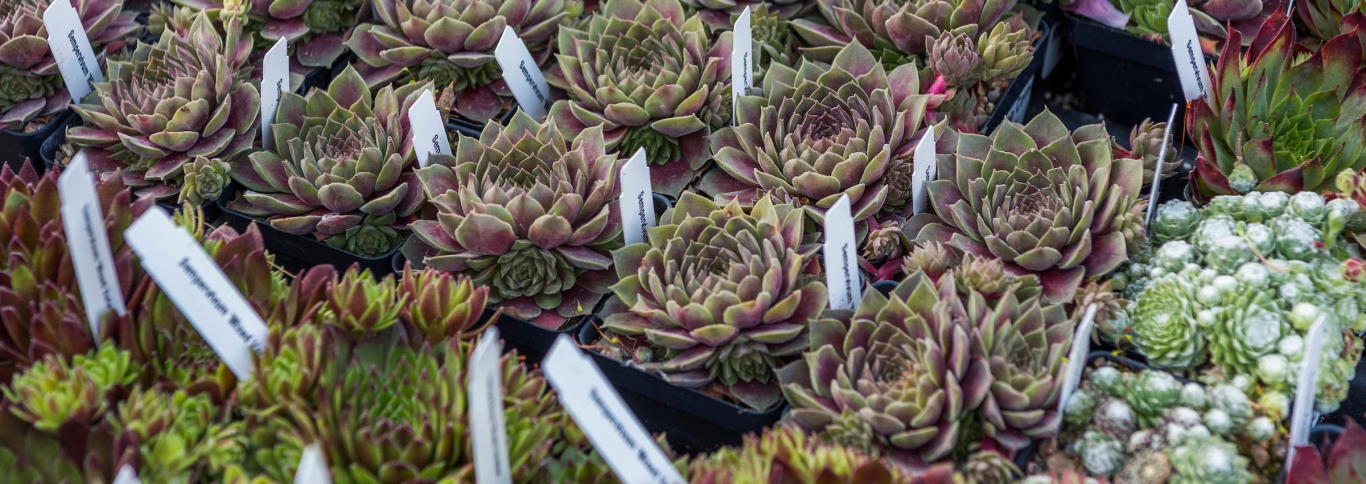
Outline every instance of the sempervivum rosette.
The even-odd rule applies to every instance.
[[[913,65],[901,66],[888,74],[874,56],[860,44],[853,43],[843,49],[828,68],[805,60],[798,69],[772,64],[764,80],[763,96],[742,96],[736,109],[737,125],[720,129],[709,138],[719,168],[704,177],[700,188],[724,201],[739,197],[743,203],[752,203],[760,194],[781,189],[794,198],[802,201],[811,217],[820,223],[826,210],[848,194],[854,219],[861,222],[884,211],[884,205],[901,209],[911,194],[908,186],[894,193],[886,175],[902,164],[909,164],[929,97],[919,93],[918,74]]]
[[[296,62],[304,67],[329,69],[346,50],[343,39],[365,13],[362,0],[173,0],[178,4],[197,11],[206,11],[221,20],[236,19],[243,24],[255,46],[264,51],[281,39],[285,39],[289,44],[292,64]]]
[[[232,177],[250,189],[230,204],[234,209],[251,216],[268,218],[272,227],[295,235],[311,235],[330,245],[364,257],[374,257],[394,249],[402,238],[397,231],[406,229],[409,216],[416,212],[423,200],[416,176],[409,168],[415,161],[406,112],[431,84],[411,84],[395,90],[391,85],[372,95],[360,74],[350,66],[331,83],[327,91],[314,90],[305,97],[291,92],[283,92],[273,128],[275,151],[261,151],[250,154],[250,167],[240,162],[233,169]]]
[[[654,191],[677,197],[710,156],[707,140],[709,132],[724,125],[730,118],[729,98],[730,56],[733,32],[722,32],[712,44],[707,29],[698,17],[687,18],[679,0],[611,0],[590,21],[585,31],[564,27],[559,34],[557,65],[549,72],[548,83],[569,92],[572,100],[554,105],[549,116],[570,136],[592,126],[601,126],[609,149],[628,155],[643,147],[647,152]]]
[[[939,139],[938,180],[925,184],[936,215],[916,215],[912,225],[925,224],[919,230],[907,229],[921,241],[944,241],[963,252],[1003,259],[1007,272],[1039,275],[1046,299],[1053,303],[1070,302],[1082,282],[1106,274],[1125,261],[1145,238],[1142,223],[1146,203],[1140,203],[1142,161],[1112,157],[1111,140],[1102,125],[1085,126],[1071,133],[1055,115],[1046,111],[1024,126],[1006,121],[989,136],[948,131]]]
[[[552,123],[540,124],[520,111],[505,128],[490,123],[478,140],[461,136],[454,155],[433,155],[428,166],[416,172],[436,212],[436,219],[416,221],[411,225],[415,235],[438,252],[424,260],[429,268],[466,274],[478,285],[490,287],[489,298],[505,311],[548,328],[558,328],[571,318],[588,314],[613,282],[608,251],[620,245],[620,224],[616,206],[619,157],[607,154],[600,127],[587,129],[569,139]]]
[[[747,211],[736,201],[722,208],[697,194],[685,193],[676,207],[664,213],[659,226],[649,229],[649,242],[630,245],[612,253],[620,281],[611,288],[627,309],[605,318],[603,329],[615,334],[642,367],[663,372],[672,383],[731,396],[749,408],[763,410],[783,400],[773,371],[806,348],[807,327],[827,304],[826,287],[817,280],[801,242],[803,212],[790,205],[773,203],[769,196],[760,199]]]
[[[493,51],[506,27],[511,27],[527,46],[538,65],[546,63],[550,56],[551,41],[565,13],[565,0],[374,0],[373,5],[377,22],[358,25],[347,40],[347,45],[361,60],[363,73],[371,87],[380,87],[396,81],[418,80],[431,81],[437,86],[452,86],[459,95],[453,112],[482,123],[495,116],[507,106],[506,97],[500,97],[493,87],[498,86],[504,96],[512,95],[501,82],[502,72],[494,58]]]
[[[1186,130],[1196,138],[1200,151],[1192,177],[1192,188],[1203,200],[1218,195],[1231,195],[1259,191],[1297,192],[1303,190],[1322,191],[1330,188],[1334,175],[1346,168],[1357,172],[1366,166],[1366,91],[1361,86],[1366,79],[1361,72],[1362,45],[1355,34],[1342,34],[1327,41],[1321,49],[1306,57],[1296,51],[1295,24],[1279,10],[1264,23],[1247,53],[1239,52],[1239,34],[1233,30],[1211,78],[1210,99],[1222,100],[1216,107],[1197,99],[1186,114]]]
[[[234,161],[251,147],[259,129],[260,97],[246,61],[252,49],[250,40],[242,38],[241,24],[230,20],[221,36],[207,15],[200,14],[187,31],[162,36],[157,44],[139,44],[129,59],[108,61],[108,81],[95,84],[95,90],[74,108],[90,125],[70,128],[67,139],[77,145],[93,148],[91,167],[99,172],[123,168],[123,180],[141,196],[161,198],[179,195],[186,165],[198,157]],[[204,194],[206,186],[197,189]]]
[[[0,92],[0,124],[6,129],[25,130],[27,123],[44,124],[47,117],[64,110],[71,101],[48,43],[48,33],[41,17],[50,4],[47,0],[0,0],[0,47]],[[87,37],[97,55],[113,42],[133,35],[143,28],[135,22],[136,12],[122,12],[123,1],[118,0],[79,0],[71,3],[79,15]],[[98,68],[94,63],[89,68]]]

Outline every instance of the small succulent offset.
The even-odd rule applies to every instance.
[[[602,329],[609,331],[642,367],[663,372],[673,384],[730,396],[751,409],[764,410],[783,400],[774,370],[799,355],[807,345],[807,328],[827,305],[827,291],[809,264],[814,253],[801,245],[803,214],[798,208],[761,197],[749,210],[734,201],[723,207],[692,192],[685,193],[676,206],[663,214],[660,225],[649,229],[647,242],[629,245],[612,253],[619,282],[611,287],[624,309],[606,317]]]
[[[197,11],[205,11],[226,24],[231,18],[241,22],[252,38],[251,42],[260,50],[269,49],[281,39],[286,40],[291,48],[289,56],[303,66],[313,68],[330,68],[346,50],[343,39],[361,17],[367,13],[362,7],[368,5],[361,0],[173,0],[178,4]]]
[[[744,443],[738,447],[725,447],[716,452],[695,458],[689,466],[690,483],[698,484],[785,482],[854,482],[870,484],[887,484],[909,482],[913,479],[901,468],[864,453],[855,448],[824,441],[796,427],[782,426],[765,430],[762,435],[746,435]]]
[[[890,186],[886,175],[905,163],[909,166],[925,115],[928,97],[918,92],[919,78],[914,65],[904,65],[888,73],[866,48],[855,42],[842,49],[829,67],[805,60],[796,69],[774,63],[765,78],[761,96],[741,96],[736,107],[736,125],[716,131],[709,139],[719,169],[708,173],[699,187],[724,202],[737,198],[747,205],[765,193],[781,190],[801,202],[810,217],[820,224],[826,211],[846,194],[850,200],[850,210],[856,222],[863,222],[886,211],[904,211],[911,194],[910,186]]]
[[[501,84],[502,72],[494,60],[493,51],[506,27],[510,27],[527,46],[536,65],[523,67],[536,70],[550,58],[551,43],[561,21],[567,15],[564,0],[375,0],[373,4],[376,21],[359,24],[347,39],[346,44],[360,59],[362,72],[371,87],[380,87],[395,82],[431,82],[437,86],[452,86],[459,95],[452,111],[477,122],[486,122],[507,107],[506,96],[512,95],[503,85],[501,98],[494,88],[495,83]]]
[[[250,154],[250,164],[235,163],[232,177],[248,189],[229,205],[246,215],[267,218],[276,230],[297,235],[311,235],[333,247],[339,247],[363,257],[376,257],[398,246],[410,217],[420,208],[424,198],[411,167],[415,161],[406,112],[431,85],[412,84],[396,89],[389,85],[373,95],[358,72],[349,66],[331,84],[327,91],[313,90],[306,97],[290,92],[282,93],[273,129],[275,148]]]
[[[1164,179],[1176,174],[1176,170],[1181,164],[1181,160],[1177,159],[1178,151],[1172,144],[1170,139],[1167,143],[1165,155],[1162,155],[1162,139],[1167,126],[1165,122],[1153,122],[1146,118],[1142,123],[1134,127],[1129,138],[1129,148],[1125,149],[1116,142],[1113,146],[1116,158],[1131,158],[1141,160],[1143,164],[1143,181],[1144,185],[1152,184],[1154,171],[1158,171]],[[1158,156],[1163,156],[1162,163],[1158,163]]]
[[[601,127],[589,128],[569,138],[553,123],[538,123],[525,113],[517,113],[506,128],[490,123],[478,139],[461,136],[453,155],[432,155],[427,166],[416,171],[421,184],[436,212],[435,220],[418,220],[411,225],[416,238],[437,251],[423,260],[429,268],[460,273],[470,277],[476,285],[489,286],[489,299],[510,314],[554,330],[570,319],[589,314],[614,281],[609,251],[620,246],[621,223],[614,210],[620,190],[616,182],[622,160],[607,151]]]
[[[139,44],[127,60],[108,60],[107,81],[94,84],[94,91],[73,108],[91,125],[70,128],[66,137],[75,145],[93,148],[90,167],[99,173],[123,169],[123,183],[134,188],[139,196],[163,198],[181,194],[187,164],[200,157],[235,162],[251,148],[259,129],[260,96],[251,77],[247,59],[252,49],[250,39],[243,39],[241,24],[235,20],[227,22],[221,35],[206,14],[199,14],[187,31],[162,36],[157,44]]]
[[[1196,139],[1200,151],[1192,176],[1192,188],[1202,201],[1217,195],[1233,195],[1256,191],[1322,191],[1331,187],[1332,176],[1345,169],[1360,171],[1366,164],[1366,91],[1354,87],[1366,80],[1361,71],[1362,45],[1355,35],[1343,34],[1329,40],[1309,57],[1296,54],[1295,24],[1279,10],[1263,24],[1251,49],[1244,54],[1239,51],[1239,33],[1232,32],[1211,78],[1210,98],[1232,100],[1215,106],[1197,99],[1186,114],[1186,126]]]
[[[0,87],[0,128],[25,132],[39,124],[45,124],[48,117],[61,112],[72,101],[61,77],[57,63],[48,44],[48,35],[42,18],[50,3],[46,0],[6,0],[0,3],[0,33],[3,39],[0,43]],[[72,2],[94,52],[98,55],[114,42],[133,36],[143,28],[135,21],[137,12],[122,10],[123,2],[116,0],[85,0]]]
[[[557,65],[549,71],[548,83],[570,93],[570,100],[556,103],[550,110],[550,118],[570,137],[592,126],[602,126],[608,149],[628,156],[643,147],[652,166],[650,172],[654,191],[677,197],[711,155],[706,139],[711,130],[720,128],[730,120],[730,53],[732,49],[732,31],[721,32],[714,43],[710,41],[709,30],[698,16],[687,17],[679,0],[610,0],[591,19],[585,30],[563,27],[559,31]]]
[[[41,431],[56,435],[60,427],[70,421],[86,426],[92,425],[103,417],[110,403],[105,394],[119,386],[128,387],[138,378],[137,368],[131,363],[129,354],[109,344],[99,350],[76,356],[69,361],[52,353],[15,377],[12,382],[0,388],[5,400],[12,405],[7,410]]]
[[[989,136],[947,131],[938,141],[938,179],[925,185],[935,214],[918,214],[906,228],[919,242],[942,241],[966,253],[1002,259],[1011,274],[1038,274],[1047,300],[1053,303],[1070,302],[1083,281],[1095,279],[1119,267],[1145,240],[1143,221],[1146,205],[1140,197],[1142,161],[1112,156],[1111,140],[1102,125],[1089,125],[1070,132],[1055,115],[1046,111],[1023,126],[1010,122],[1004,123]]]

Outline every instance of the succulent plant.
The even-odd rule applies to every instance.
[[[415,221],[411,226],[418,239],[437,251],[423,260],[429,268],[466,274],[476,285],[489,286],[489,299],[510,314],[533,321],[547,328],[558,328],[569,319],[589,314],[613,281],[608,251],[619,247],[620,221],[616,212],[617,178],[622,159],[608,154],[601,129],[593,126],[570,138],[553,123],[538,123],[525,113],[517,113],[506,128],[490,123],[478,140],[461,136],[454,155],[433,155],[417,175],[437,214],[436,220]]]
[[[793,22],[793,28],[809,47],[806,51],[819,60],[830,60],[845,46],[856,41],[872,51],[879,60],[890,68],[908,63],[913,56],[924,56],[943,31],[963,32],[981,46],[980,39],[1009,12],[1015,7],[1015,1],[988,2],[984,0],[940,0],[904,3],[874,0],[821,0],[817,2],[822,19],[800,19]]]
[[[913,271],[905,271],[906,265],[902,255],[913,247],[909,237],[902,231],[898,222],[890,221],[880,224],[870,219],[870,230],[862,246],[858,263],[866,281],[873,282],[892,280],[904,272],[908,273]]]
[[[1286,484],[1343,484],[1360,481],[1366,478],[1366,463],[1362,463],[1366,456],[1366,433],[1354,418],[1348,418],[1343,433],[1335,440],[1326,442],[1321,446],[1296,446],[1294,457],[1286,474]]]
[[[1196,304],[1192,301],[1194,288],[1184,281],[1176,278],[1155,280],[1138,301],[1133,315],[1134,337],[1133,342],[1137,349],[1147,357],[1149,363],[1156,368],[1183,370],[1203,361],[1206,354],[1205,331],[1196,321]]]
[[[786,66],[795,65],[799,54],[797,39],[790,26],[791,12],[805,9],[813,3],[803,0],[787,3],[773,2],[759,2],[751,7],[751,24],[754,58],[752,64],[754,71],[753,82],[761,86],[769,68],[773,65],[781,65]],[[730,14],[728,27],[736,22],[743,8]],[[700,14],[706,19],[708,13],[704,11]]]
[[[784,482],[815,482],[821,480],[832,482],[854,482],[874,484],[886,484],[908,482],[911,478],[900,468],[854,449],[822,441],[798,428],[786,426],[766,430],[760,435],[746,435],[743,445],[736,447],[726,447],[716,452],[695,458],[688,467],[691,482],[698,484]]]
[[[221,475],[228,461],[235,462],[241,459],[244,448],[239,424],[225,423],[225,411],[213,403],[208,394],[191,395],[183,390],[138,389],[134,391],[110,418],[118,436],[115,453],[123,459],[131,458],[137,463],[138,477],[149,482],[193,482],[199,479],[209,480]]]
[[[399,296],[397,283],[391,274],[380,278],[373,277],[369,269],[362,270],[354,264],[331,285],[328,296],[318,312],[318,320],[339,329],[354,339],[360,339],[383,332],[398,323],[398,314],[407,303],[409,294]]]
[[[303,67],[329,69],[346,50],[343,40],[350,33],[357,21],[368,13],[367,4],[360,0],[278,0],[262,1],[240,0],[175,0],[176,3],[195,11],[206,11],[221,22],[235,20],[242,23],[256,49],[263,51],[269,49],[280,39],[286,39],[290,47],[291,65],[296,61]]]
[[[1175,474],[1171,482],[1178,484],[1208,483],[1213,484],[1242,484],[1254,482],[1253,477],[1248,470],[1249,460],[1240,454],[1236,445],[1216,437],[1190,438],[1170,451],[1172,469]]]
[[[1132,34],[1143,36],[1156,36],[1160,38],[1167,36],[1167,19],[1173,8],[1173,3],[1160,0],[1118,0],[1118,6],[1120,10],[1129,15],[1130,25],[1125,29]]]
[[[709,140],[720,170],[712,170],[698,187],[724,202],[737,198],[747,205],[764,193],[781,189],[801,202],[815,222],[822,223],[826,209],[848,194],[854,219],[861,222],[883,212],[888,198],[901,201],[893,206],[904,211],[909,192],[892,194],[884,175],[901,164],[910,164],[929,98],[916,90],[920,83],[914,66],[902,66],[888,73],[865,47],[854,42],[841,51],[829,68],[805,60],[797,69],[774,64],[764,79],[763,96],[741,96],[736,107],[736,126],[717,130]]]
[[[72,100],[65,86],[55,59],[48,45],[48,36],[42,18],[50,3],[46,0],[8,0],[0,4],[0,32],[5,40],[0,45],[6,53],[0,61],[0,115],[0,124],[6,129],[24,132],[31,128],[30,124],[44,125],[50,117],[64,110]],[[136,12],[122,10],[123,2],[116,0],[84,0],[71,3],[80,19],[92,48],[97,55],[103,53],[106,47],[117,48],[116,42],[134,36],[142,28],[135,20]]]
[[[927,38],[928,50],[928,63],[933,71],[943,76],[948,84],[953,85],[969,84],[976,81],[982,64],[982,60],[975,45],[974,38],[961,32],[944,31],[931,43]]]
[[[948,245],[968,253],[1002,259],[1012,274],[1038,274],[1048,302],[1070,302],[1083,280],[1093,280],[1119,267],[1145,238],[1143,221],[1146,205],[1140,197],[1142,165],[1139,160],[1112,157],[1109,137],[1101,125],[1085,126],[1071,133],[1053,113],[1045,111],[1025,126],[1004,122],[990,137],[948,130],[938,141],[938,179],[925,184],[934,213],[915,216],[907,231],[919,226],[917,241],[948,241]]]
[[[1328,40],[1366,24],[1366,17],[1362,14],[1359,4],[1337,0],[1315,0],[1304,2],[1298,2],[1294,7],[1302,25],[1306,28],[1306,33],[1319,41],[1324,42]]]
[[[1216,195],[1242,194],[1251,190],[1295,193],[1302,190],[1321,191],[1331,186],[1332,176],[1344,169],[1360,170],[1366,166],[1363,138],[1366,134],[1366,92],[1351,86],[1364,81],[1360,71],[1362,45],[1355,36],[1344,34],[1327,41],[1322,49],[1307,58],[1296,54],[1295,26],[1285,14],[1277,11],[1263,24],[1251,49],[1243,56],[1239,51],[1239,33],[1232,32],[1211,78],[1210,98],[1235,100],[1214,107],[1199,99],[1193,103],[1186,116],[1187,132],[1192,133],[1200,149],[1192,176],[1193,188],[1203,200]],[[1337,72],[1356,73],[1341,76]]]
[[[414,271],[406,265],[399,281],[398,297],[407,303],[401,306],[399,317],[417,331],[428,344],[435,345],[454,338],[470,339],[475,335],[482,333],[481,329],[492,323],[492,318],[481,323],[490,288],[474,284],[470,278],[433,270]]]
[[[196,157],[183,167],[184,175],[183,185],[180,192],[180,201],[195,205],[199,205],[216,200],[230,181],[231,166],[217,158],[210,159],[202,157]]]
[[[367,83],[374,89],[396,81],[430,81],[438,86],[452,85],[459,94],[453,111],[479,123],[486,122],[507,107],[510,91],[502,85],[502,98],[494,88],[495,83],[501,84],[502,71],[494,60],[493,51],[506,27],[510,27],[529,48],[536,65],[523,67],[537,70],[550,58],[552,38],[565,14],[565,0],[463,0],[454,2],[430,0],[377,0],[373,2],[375,22],[358,24],[345,43],[360,58]]]
[[[748,211],[734,201],[723,208],[692,192],[685,193],[677,205],[662,215],[660,225],[649,230],[648,242],[629,245],[612,253],[619,282],[611,287],[623,307],[605,318],[602,328],[619,337],[640,366],[663,372],[673,384],[728,395],[751,409],[764,410],[782,400],[773,371],[806,348],[805,330],[827,304],[826,286],[816,280],[809,262],[813,254],[800,245],[802,214],[799,209],[761,197]]]
[[[1011,79],[1017,78],[1033,59],[1033,49],[1031,45],[1031,30],[1016,28],[1009,22],[996,23],[989,32],[979,37],[978,44],[980,63],[979,77],[984,80]]]
[[[697,16],[687,19],[679,0],[609,0],[600,12],[594,14],[585,30],[564,27],[559,31],[557,64],[549,72],[548,83],[570,93],[570,100],[556,103],[550,110],[550,118],[570,137],[592,126],[602,126],[607,149],[628,155],[645,148],[654,191],[677,197],[711,155],[706,141],[710,131],[721,127],[730,119],[729,88],[732,31],[721,32],[712,44],[708,30]]]
[[[1177,159],[1178,151],[1168,140],[1165,156],[1159,167],[1158,157],[1163,147],[1162,142],[1163,134],[1166,129],[1166,122],[1153,122],[1149,119],[1145,119],[1142,123],[1134,127],[1129,138],[1129,149],[1125,149],[1116,143],[1113,147],[1118,158],[1129,158],[1138,159],[1143,162],[1143,182],[1146,186],[1152,182],[1154,171],[1159,171],[1164,179],[1176,174],[1176,169],[1181,165],[1181,161]]]
[[[313,90],[306,97],[290,92],[282,93],[273,132],[276,151],[260,151],[250,154],[250,166],[240,162],[234,166],[232,177],[249,189],[230,204],[234,209],[253,217],[269,217],[269,223],[277,230],[296,235],[312,235],[332,246],[356,251],[361,257],[376,257],[396,247],[400,236],[382,232],[386,228],[402,231],[424,200],[411,167],[415,159],[406,112],[431,85],[412,84],[399,88],[385,87],[372,96],[360,74],[349,65],[331,84],[327,91]]]
[[[49,355],[32,365],[28,370],[16,375],[10,384],[0,388],[5,399],[13,404],[8,410],[21,419],[30,423],[38,430],[57,435],[59,428],[70,421],[86,426],[92,425],[102,418],[109,405],[106,394],[116,387],[131,385],[138,376],[136,369],[130,362],[130,354],[106,344],[102,349],[88,354],[76,355],[71,362],[64,361],[55,355]]]
[[[229,20],[221,35],[207,15],[198,15],[189,30],[161,37],[157,44],[139,44],[127,60],[108,60],[106,81],[94,84],[94,91],[73,108],[91,125],[70,128],[67,137],[73,144],[92,148],[91,167],[98,172],[123,169],[123,183],[135,188],[139,196],[163,198],[181,193],[186,165],[199,157],[235,161],[253,146],[259,127],[260,97],[246,61],[251,51],[250,39],[243,39],[240,23]]]
[[[103,473],[90,465],[98,456],[74,452],[64,446],[58,437],[36,428],[10,411],[12,405],[7,401],[0,401],[0,446],[0,478],[8,482],[63,483],[86,482],[87,474],[96,479]],[[93,445],[88,449],[93,453],[101,450],[107,455],[107,449],[97,449]]]

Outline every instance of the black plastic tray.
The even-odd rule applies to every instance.
[[[1049,24],[1045,21],[1040,21],[1040,30],[1044,33],[1038,39],[1035,45],[1035,54],[1030,63],[1016,78],[1011,81],[987,120],[981,129],[981,133],[989,133],[1007,119],[1019,123],[1027,121],[1024,117],[1030,103],[1034,86],[1041,74],[1049,46],[1050,37],[1056,40],[1056,36],[1047,35],[1056,27]]]
[[[1106,118],[1130,126],[1140,124],[1144,119],[1165,120],[1172,103],[1179,105],[1172,136],[1175,143],[1182,141],[1185,100],[1169,45],[1152,41],[1064,12],[1065,36],[1072,45],[1076,56],[1078,77],[1087,112],[1104,113]],[[1207,55],[1206,61],[1214,60]]]
[[[17,171],[22,165],[26,159],[33,162],[35,170],[45,170],[44,166],[39,163],[41,159],[41,146],[52,134],[70,122],[71,118],[77,117],[73,111],[69,109],[55,114],[46,125],[32,132],[26,133],[5,129],[0,131],[0,161]]]
[[[447,131],[455,131],[465,136],[478,139],[487,123],[478,123],[458,115],[452,114],[448,120],[446,125]],[[490,120],[490,122],[496,122],[505,127],[519,109],[518,105],[514,100],[511,107],[496,117]],[[451,140],[453,143],[458,140]]]

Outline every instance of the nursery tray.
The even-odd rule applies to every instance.
[[[37,161],[41,161],[41,165],[35,164],[34,168],[41,171],[40,173],[53,168],[55,164],[56,151],[66,140],[66,132],[69,127],[78,125],[81,121],[81,117],[71,112],[71,115],[65,118],[56,126],[52,129],[47,137],[40,142]]]
[[[1015,78],[1010,83],[1003,93],[985,124],[981,128],[981,133],[989,133],[1006,120],[1018,123],[1024,123],[1028,108],[1030,104],[1034,85],[1036,81],[1041,75],[1046,59],[1045,53],[1049,50],[1050,41],[1056,39],[1055,35],[1050,35],[1055,27],[1042,20],[1040,26],[1041,35],[1035,44],[1035,53],[1029,65]]]
[[[457,115],[452,114],[446,124],[447,131],[454,131],[466,136],[477,139],[479,138],[487,123],[479,123]],[[519,109],[517,104],[514,100],[510,107],[498,116],[490,120],[490,122],[495,122],[505,127]],[[458,140],[451,140],[453,143]]]
[[[1173,129],[1173,142],[1178,143],[1182,140],[1185,100],[1169,45],[1152,41],[1064,12],[1065,35],[1072,45],[1076,58],[1078,78],[1087,111],[1104,113],[1105,117],[1126,125],[1137,125],[1145,119],[1164,120],[1173,103],[1178,104],[1177,122]]]
[[[44,142],[56,131],[65,131],[64,127],[70,123],[72,118],[80,119],[72,110],[68,109],[54,115],[48,123],[35,131],[26,133],[10,130],[0,130],[0,161],[17,171],[26,159],[34,161],[34,170],[41,171],[45,168],[37,163],[41,160],[41,148]]]

